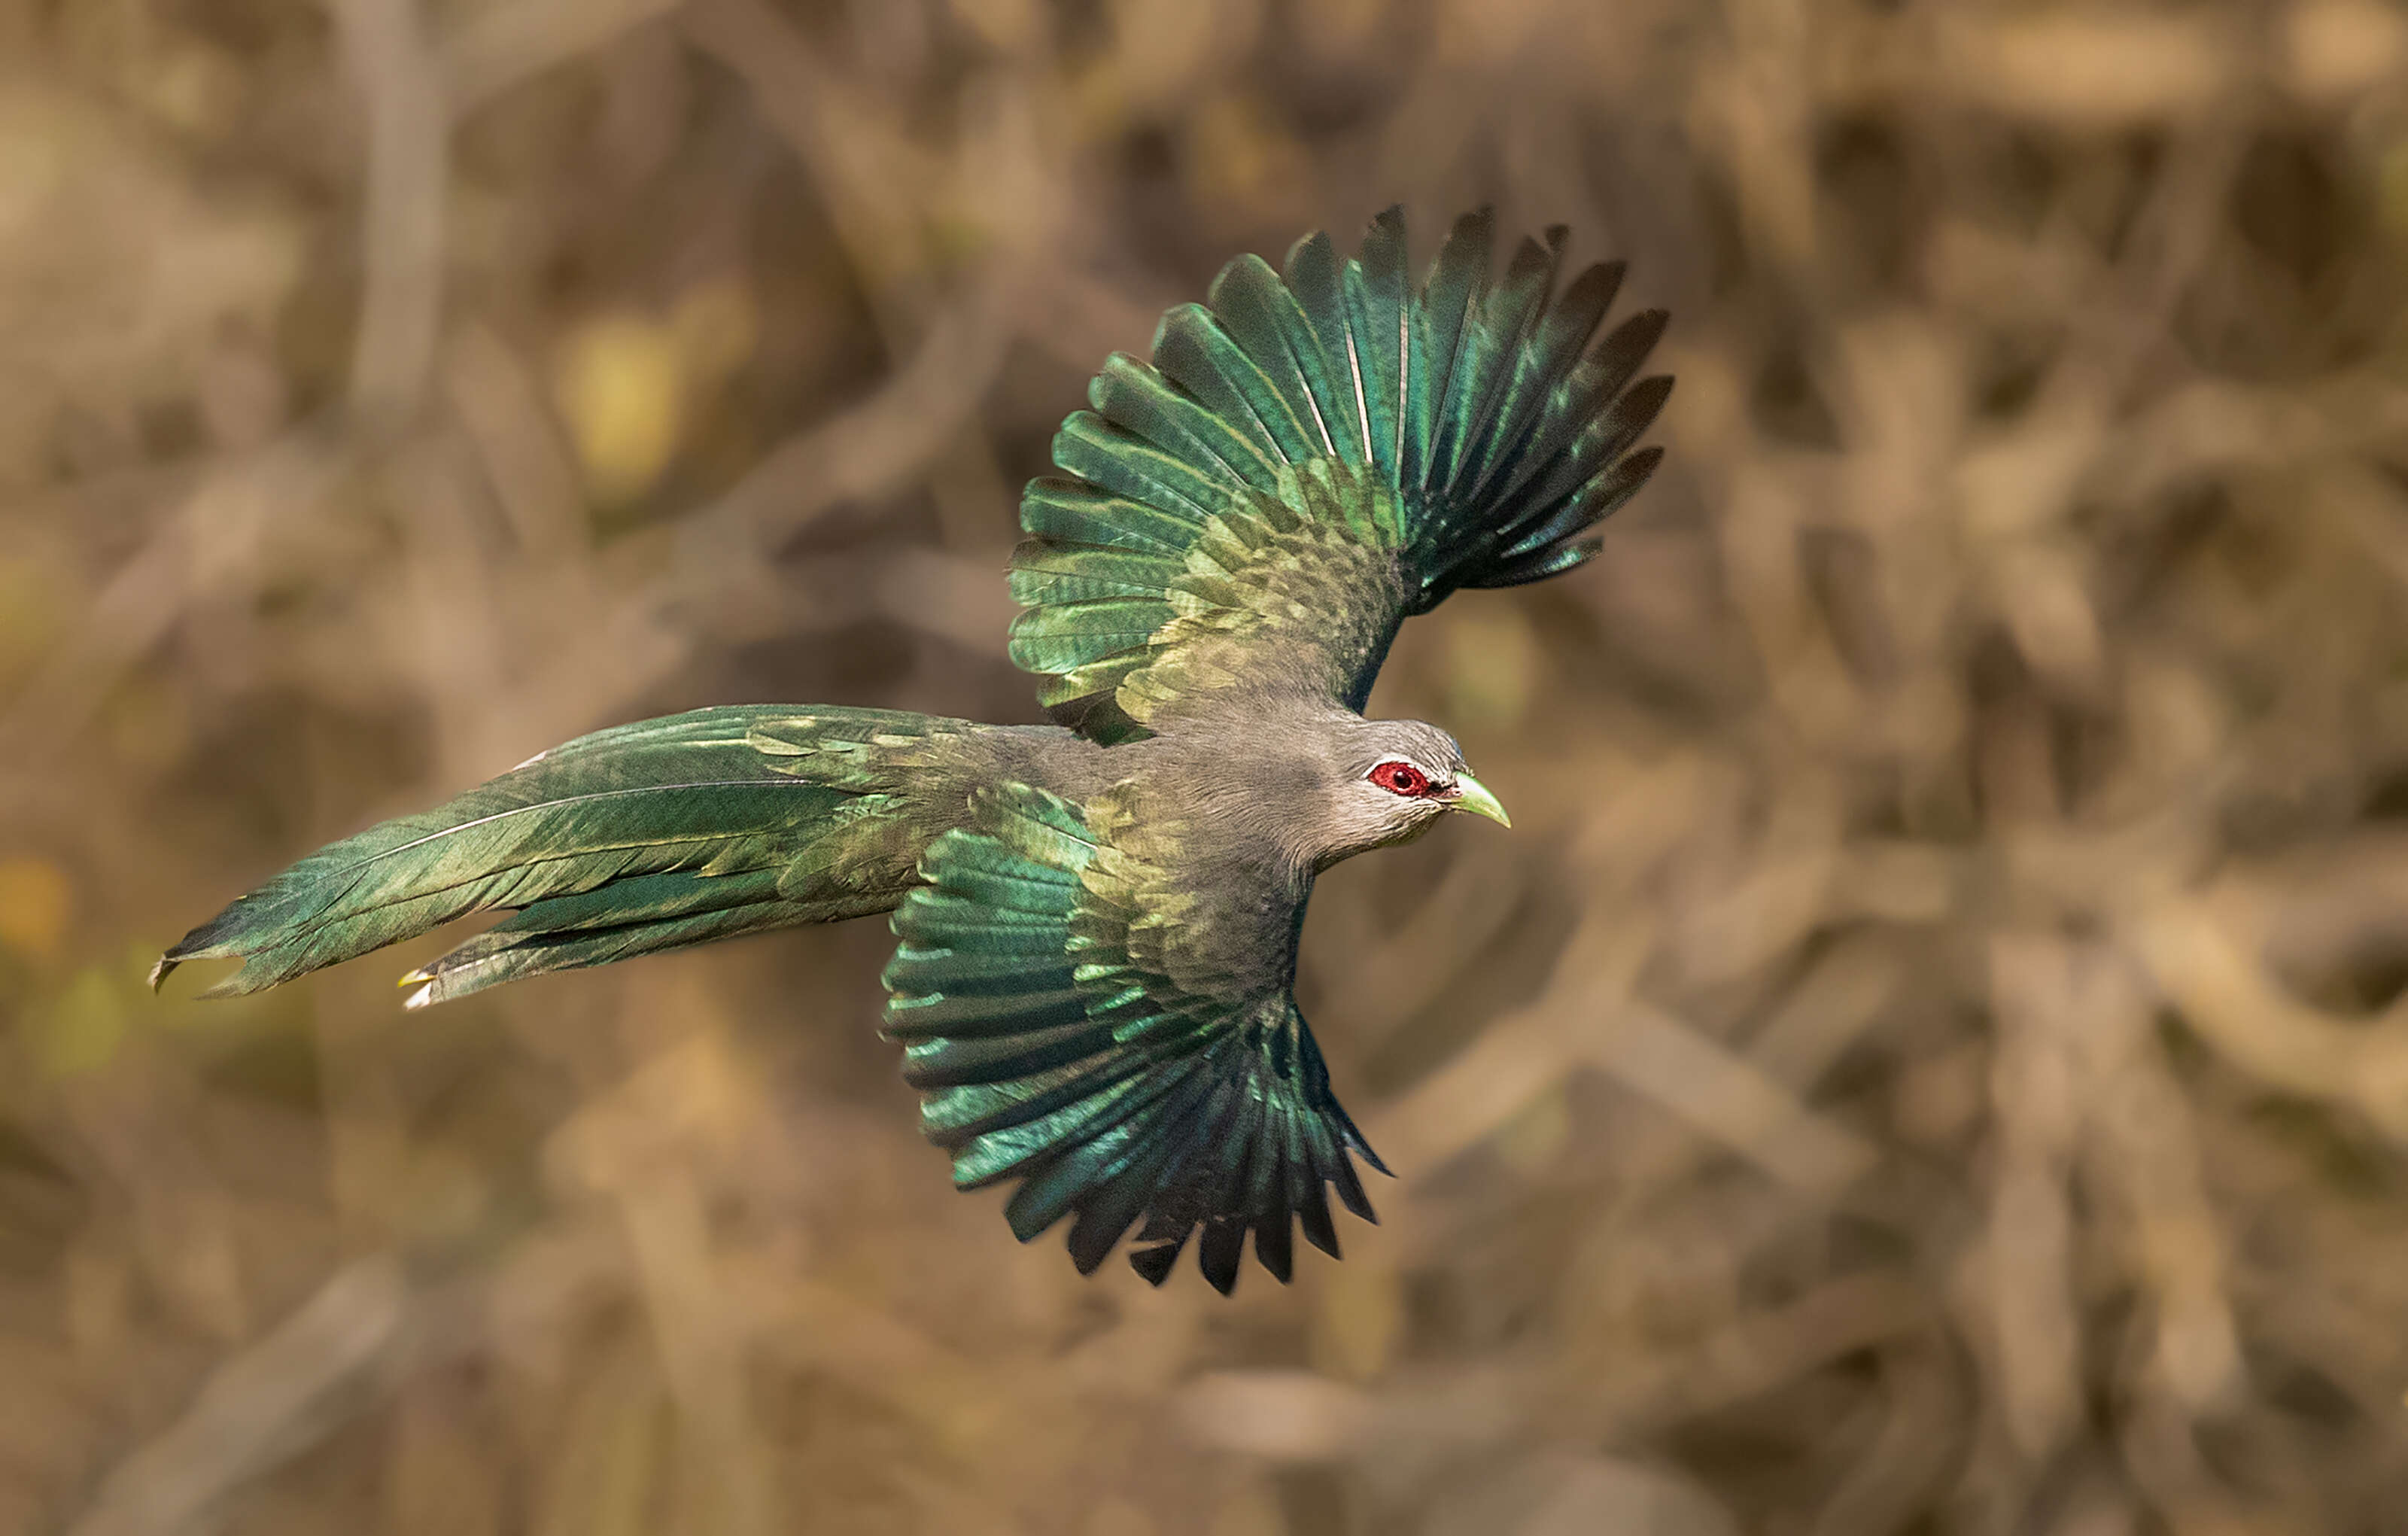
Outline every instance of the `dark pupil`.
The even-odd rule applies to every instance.
[[[1390,765],[1384,772],[1386,786],[1394,792],[1401,794],[1412,794],[1417,792],[1419,785],[1419,775],[1411,768],[1401,765]]]

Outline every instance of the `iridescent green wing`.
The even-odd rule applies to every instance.
[[[1497,587],[1541,580],[1584,563],[1598,548],[1592,528],[1644,483],[1660,454],[1629,451],[1666,400],[1669,378],[1632,380],[1665,323],[1660,310],[1639,313],[1588,347],[1622,277],[1619,264],[1591,266],[1555,294],[1564,231],[1522,245],[1502,275],[1490,281],[1491,221],[1484,211],[1460,219],[1419,290],[1408,283],[1402,222],[1393,208],[1374,222],[1356,258],[1340,263],[1324,234],[1298,242],[1280,273],[1252,255],[1226,266],[1201,305],[1167,313],[1148,364],[1116,354],[1054,441],[1054,462],[1069,476],[1033,481],[1022,503],[1028,540],[1014,557],[1014,661],[1046,677],[1039,697],[1058,719],[1107,742],[1142,735],[1158,715],[1193,706],[1234,678],[1262,679],[1360,709],[1398,624],[1463,586]]]
[[[1225,1294],[1233,1286],[1248,1231],[1259,1262],[1284,1283],[1291,1270],[1294,1224],[1324,1252],[1339,1253],[1326,1192],[1332,1184],[1350,1211],[1373,1217],[1349,1154],[1385,1170],[1331,1092],[1323,1061],[1290,992],[1297,923],[1290,914],[1226,912],[1182,888],[1175,871],[1113,840],[1127,826],[1109,796],[1086,810],[1022,784],[981,793],[970,829],[939,838],[921,865],[928,885],[910,895],[892,920],[901,943],[883,978],[892,994],[884,1031],[906,1046],[906,1079],[923,1092],[924,1131],[953,1155],[955,1182],[965,1189],[1018,1179],[1006,1215],[1024,1242],[1069,1216],[1068,1252],[1087,1273],[1140,1221],[1132,1266],[1157,1285],[1197,1230],[1200,1270]],[[1217,954],[1285,955],[1285,964],[1213,969],[1197,957]],[[1186,942],[1208,926],[1211,943]]]

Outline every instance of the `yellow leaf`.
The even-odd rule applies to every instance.
[[[656,482],[678,446],[683,425],[685,362],[676,327],[642,316],[623,313],[602,317],[578,329],[565,345],[555,378],[556,397],[592,495],[605,503],[623,503],[641,495]]]
[[[0,860],[0,943],[39,962],[56,958],[65,938],[72,909],[72,891],[64,873],[49,861],[33,855]]]

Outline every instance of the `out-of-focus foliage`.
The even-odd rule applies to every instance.
[[[82,1532],[838,1533],[2201,1533],[2395,1530],[2408,1493],[2408,14],[2378,0],[2031,6],[1965,0],[0,0],[0,1530]],[[1460,826],[1333,874],[1307,935],[1305,1002],[1369,1136],[1402,1175],[1345,1259],[1221,1300],[1185,1272],[1163,1292],[1010,1243],[992,1196],[955,1196],[873,1030],[884,929],[866,922],[556,980],[405,1017],[388,985],[414,951],[234,1005],[142,992],[148,957],[230,894],[326,839],[456,790],[588,726],[716,700],[826,700],[1032,719],[1002,645],[1014,495],[1092,368],[1226,258],[1402,199],[1425,240],[1474,202],[1634,261],[1633,294],[1674,309],[1668,465],[1589,570],[1530,592],[1463,596],[1408,632],[1375,705],[1454,725],[1517,827]]]

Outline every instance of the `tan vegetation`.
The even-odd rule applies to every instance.
[[[1960,0],[0,0],[0,1530],[136,1533],[867,1532],[2186,1536],[2396,1530],[2408,1503],[2408,14],[2378,0],[2039,6]],[[1001,648],[1014,495],[1092,369],[1225,260],[1405,202],[1424,248],[1468,205],[1633,261],[1632,297],[1673,309],[1667,467],[1586,572],[1528,592],[1466,596],[1408,632],[1374,707],[1452,725],[1517,827],[1458,826],[1329,878],[1307,938],[1305,996],[1347,1098],[1401,1179],[1291,1288],[1076,1276],[1053,1242],[1012,1245],[991,1196],[954,1195],[874,1031],[885,931],[867,922],[545,982],[408,1016],[388,983],[431,943],[232,1005],[141,990],[150,956],[225,897],[324,840],[467,785],[585,727],[711,701],[823,700],[1034,719]]]

